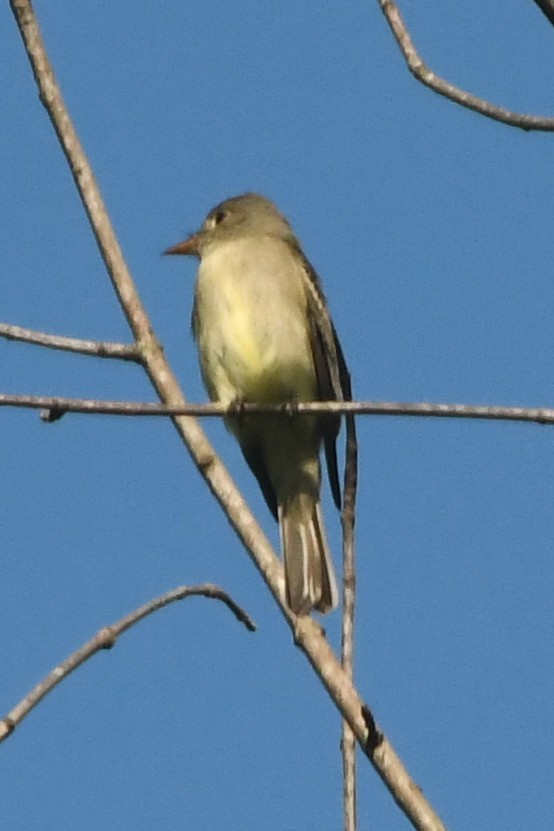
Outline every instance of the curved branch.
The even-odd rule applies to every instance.
[[[472,110],[488,118],[528,131],[532,130],[549,132],[554,131],[554,118],[517,113],[491,103],[457,87],[438,76],[426,66],[413,43],[396,3],[391,0],[379,0],[380,7],[392,31],[396,41],[406,61],[408,68],[415,78],[434,91],[459,105]],[[547,5],[552,10],[552,4],[535,0],[542,7]]]
[[[135,344],[126,344],[115,342],[86,340],[54,335],[9,324],[0,323],[0,337],[10,340],[28,343],[44,347],[104,358],[112,358],[142,363],[143,359],[139,347]]]
[[[193,596],[201,596],[221,601],[230,609],[239,622],[243,623],[249,631],[255,631],[255,625],[246,612],[225,592],[213,584],[203,584],[198,586],[182,586],[172,590],[150,601],[132,612],[117,622],[99,630],[96,635],[57,666],[26,695],[0,722],[0,742],[7,738],[39,702],[60,683],[80,666],[102,649],[112,649],[120,635],[146,617],[174,602]]]

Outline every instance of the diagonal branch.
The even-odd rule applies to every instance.
[[[173,416],[174,425],[214,495],[226,512],[230,522],[252,557],[295,635],[295,640],[302,649],[354,733],[361,747],[398,804],[417,828],[433,830],[445,828],[440,819],[411,778],[390,744],[368,716],[369,711],[331,649],[318,624],[309,617],[296,618],[286,606],[282,568],[273,550],[225,468],[216,456],[199,425],[191,417]],[[76,134],[50,66],[35,18],[30,0],[11,0],[11,6],[28,54],[41,97],[58,136],[89,219],[115,291],[135,338],[140,345],[148,375],[161,400],[168,405],[185,405],[184,397],[168,364],[135,288],[115,236],[88,161]]]
[[[9,324],[0,323],[0,336],[8,340],[23,342],[49,348],[94,356],[102,358],[112,358],[142,363],[142,357],[139,349],[136,344],[126,344],[115,342],[86,340],[69,337],[54,335]]]
[[[62,681],[100,650],[112,648],[121,634],[148,616],[174,602],[193,596],[201,596],[221,601],[230,609],[239,622],[243,623],[249,631],[255,631],[256,627],[248,615],[226,592],[211,583],[197,586],[181,586],[155,598],[132,612],[117,622],[101,629],[96,635],[57,666],[42,680],[0,721],[0,742],[7,738],[28,714]]]
[[[462,106],[494,120],[529,131],[554,131],[554,118],[517,113],[491,103],[457,87],[438,76],[425,64],[413,43],[397,5],[393,0],[379,0],[380,7],[391,29],[410,71],[416,79],[437,93]],[[536,1],[547,15],[546,6],[552,11],[552,3]]]

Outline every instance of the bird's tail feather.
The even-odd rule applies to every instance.
[[[301,493],[278,509],[282,548],[284,557],[285,579],[288,605],[295,614],[307,614],[314,608],[323,613],[331,612],[338,604],[338,593],[334,570],[325,532],[320,504],[307,494]]]

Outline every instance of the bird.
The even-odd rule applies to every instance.
[[[221,201],[207,215],[200,229],[163,253],[171,255],[190,255],[199,259],[192,314],[192,332],[198,348],[201,376],[211,400],[228,405],[250,402],[276,404],[318,400],[350,401],[350,379],[344,355],[316,272],[304,254],[288,220],[268,198],[255,193],[246,193]],[[324,445],[331,491],[338,511],[341,503],[336,446],[340,425],[340,415],[245,414],[238,412],[225,416],[225,424],[236,439],[270,510],[279,525],[284,567],[287,606],[295,614],[328,613],[338,606],[338,588],[322,514],[320,449]]]

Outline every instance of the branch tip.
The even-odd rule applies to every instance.
[[[554,132],[554,118],[514,112],[478,97],[460,88],[440,77],[426,65],[415,47],[397,4],[391,0],[380,0],[380,6],[409,70],[416,79],[433,91],[460,106],[471,110],[488,118],[525,131],[535,131]],[[545,0],[534,0],[549,17],[544,7],[549,6],[552,14],[552,4]]]

